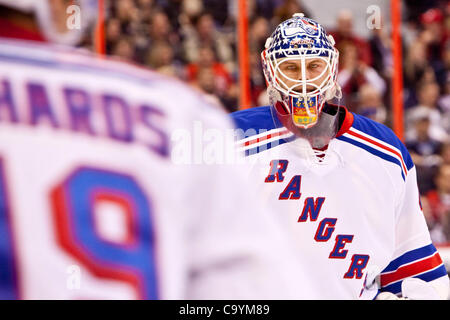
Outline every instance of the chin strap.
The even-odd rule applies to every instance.
[[[267,88],[267,94],[269,98],[269,101],[270,105],[274,106],[280,114],[285,115],[290,114],[291,111],[283,100],[283,99],[280,92],[271,85],[270,84]]]

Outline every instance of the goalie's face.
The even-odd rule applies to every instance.
[[[279,65],[277,77],[280,81],[280,85],[285,89],[294,93],[303,94],[312,93],[319,89],[330,77],[329,66],[323,59],[317,58],[308,58],[303,61],[300,59],[278,59]]]
[[[288,104],[289,106],[287,112],[291,114],[293,123],[297,126],[304,128],[308,128],[314,125],[318,120],[319,113],[324,101],[323,98],[324,90],[330,82],[334,75],[329,58],[316,55],[308,57],[302,56],[290,56],[277,59],[275,69],[275,76],[276,86],[289,97]]]

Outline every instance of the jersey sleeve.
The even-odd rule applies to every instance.
[[[411,166],[405,179],[404,189],[400,196],[400,199],[396,209],[395,242],[395,252],[393,258],[389,264],[381,273],[380,277],[381,287],[381,291],[387,291],[397,294],[401,294],[401,289],[402,281],[407,278],[417,278],[431,283],[438,291],[441,296],[446,299],[448,295],[449,285],[449,281],[446,269],[438,252],[431,240],[423,212],[421,207],[415,166]]]

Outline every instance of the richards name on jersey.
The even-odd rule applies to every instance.
[[[165,112],[154,105],[142,104],[134,105],[120,94],[112,92],[97,92],[77,86],[65,85],[55,92],[59,94],[51,97],[50,92],[54,94],[55,90],[48,90],[52,83],[43,83],[36,80],[13,80],[3,75],[0,79],[0,121],[5,124],[35,127],[40,126],[46,126],[55,130],[67,130],[88,135],[92,137],[104,138],[123,143],[136,143],[144,145],[161,157],[168,157],[169,143],[169,136],[161,126],[165,118]],[[56,103],[65,107],[56,107]]]

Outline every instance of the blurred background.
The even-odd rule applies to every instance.
[[[238,0],[105,0],[104,49],[107,55],[138,64],[167,75],[175,77],[206,94],[210,99],[230,113],[241,108],[240,103],[238,36]],[[403,0],[401,6],[401,41],[403,88],[402,97],[404,126],[402,137],[417,167],[422,206],[435,245],[450,245],[450,1],[438,0]],[[265,82],[260,63],[260,55],[266,40],[277,24],[299,11],[321,23],[335,38],[340,54],[338,81],[343,89],[343,97],[340,102],[353,112],[369,117],[392,128],[393,124],[392,83],[394,60],[390,0],[247,0],[249,83],[249,107],[267,105],[268,101],[265,90]],[[95,50],[92,38],[87,38],[82,46],[90,50]]]

